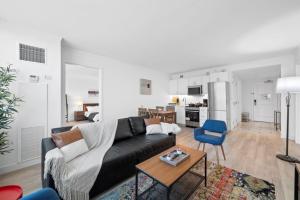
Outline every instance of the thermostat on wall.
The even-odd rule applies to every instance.
[[[33,83],[38,83],[39,81],[39,76],[34,75],[30,75],[29,77],[29,81]]]

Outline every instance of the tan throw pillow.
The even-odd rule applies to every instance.
[[[160,119],[158,118],[150,118],[148,119],[144,119],[146,126],[152,125],[155,124],[159,124],[160,126]]]
[[[69,131],[53,134],[51,135],[52,139],[58,148],[62,148],[64,146],[79,140],[82,139],[83,139],[81,132],[79,128],[75,128],[75,129]]]
[[[64,157],[65,162],[68,162],[81,155],[85,153],[89,150],[85,140],[83,137],[79,128],[75,128],[75,129],[68,131],[55,134],[52,134],[52,138],[57,147],[60,148],[61,151]]]

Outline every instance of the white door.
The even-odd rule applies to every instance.
[[[176,123],[184,125],[185,123],[185,107],[181,106],[177,106],[175,107],[176,115]]]
[[[33,83],[20,83],[18,90],[18,96],[22,98],[23,102],[20,104],[17,121],[18,125],[18,146],[19,144],[18,153],[18,160],[21,162],[32,160],[40,157],[41,153],[41,149],[40,146],[42,138],[47,136],[47,115],[48,111],[47,106],[48,105],[47,100],[48,88],[47,84]]]
[[[253,119],[254,121],[273,122],[274,114],[274,110],[276,109],[277,105],[277,95],[275,92],[275,86],[274,81],[272,82],[260,82],[255,84],[253,90]]]

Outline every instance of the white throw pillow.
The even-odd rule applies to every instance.
[[[181,131],[181,128],[176,124],[172,124],[161,122],[162,133],[168,134],[169,133],[177,133]]]
[[[146,128],[146,132],[147,136],[149,134],[159,133],[162,133],[162,129],[160,124],[151,124],[153,125],[148,125]]]
[[[88,116],[92,113],[87,111],[85,113],[84,111],[84,116],[86,117],[90,117]]]
[[[87,109],[89,113],[98,112],[99,112],[99,106],[87,106]]]
[[[96,122],[100,121],[100,114],[99,113],[95,115],[93,119],[94,122]]]
[[[95,147],[99,139],[99,133],[101,133],[100,129],[104,127],[98,122],[94,122],[96,123],[89,123],[74,125],[76,126],[72,127],[72,130],[76,128],[77,127],[80,129],[81,133],[87,144],[89,149]]]
[[[64,146],[61,148],[60,149],[64,157],[65,162],[70,162],[68,161],[72,160],[77,157],[89,151],[88,147],[84,139],[81,139],[77,141]]]

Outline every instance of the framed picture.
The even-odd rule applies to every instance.
[[[152,85],[151,80],[144,79],[140,79],[140,94],[143,95],[151,95],[152,93]]]

